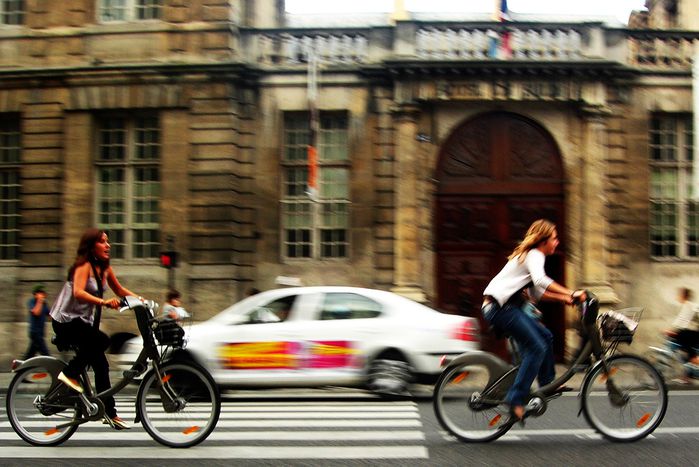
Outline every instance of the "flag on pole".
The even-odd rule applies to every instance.
[[[307,93],[310,118],[309,127],[309,137],[307,149],[307,159],[308,167],[307,186],[306,193],[312,201],[317,202],[319,194],[318,187],[318,167],[317,138],[319,127],[319,120],[317,106],[317,100],[318,86],[317,82],[318,68],[318,59],[314,49],[310,48],[308,54],[308,64]]]
[[[510,58],[512,54],[511,43],[511,32],[505,28],[500,34],[494,31],[489,35],[489,56],[492,58],[501,58],[506,59]],[[510,21],[509,11],[508,9],[507,0],[495,0],[495,8],[493,16],[493,20],[502,23]]]

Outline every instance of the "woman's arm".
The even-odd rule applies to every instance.
[[[545,289],[541,299],[559,301],[568,304],[573,304],[575,298],[580,298],[585,299],[584,292],[571,290],[555,281],[547,276],[544,268],[545,260],[545,256],[536,250],[530,251],[525,259],[533,284],[538,287]]]
[[[105,301],[101,298],[93,295],[89,293],[85,290],[90,276],[91,264],[87,262],[75,268],[73,280],[73,297],[80,302],[101,306],[105,305]]]
[[[134,296],[138,295],[122,286],[119,282],[111,266],[106,270],[106,275],[107,281],[109,286],[116,295],[120,297],[130,296]]]

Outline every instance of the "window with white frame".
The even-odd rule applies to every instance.
[[[101,22],[124,21],[140,21],[145,20],[160,19],[163,5],[163,0],[98,0],[98,17]]]
[[[20,25],[24,24],[25,4],[25,0],[0,0],[0,24],[9,25]]]
[[[20,178],[21,142],[19,120],[14,118],[0,118],[0,260],[14,260],[19,259],[20,251],[20,193],[21,187]]]
[[[122,115],[109,115],[100,118],[98,124],[96,167],[97,204],[96,209],[98,225],[107,231],[112,245],[111,257],[128,259],[157,258],[160,250],[159,228],[160,168],[160,136],[159,119],[153,115],[130,117]]]
[[[691,114],[675,115],[657,114],[651,118],[650,137],[650,255],[657,259],[690,259],[694,260],[699,258],[699,204],[693,200],[692,176],[693,170],[693,134]]]
[[[320,112],[320,123],[317,137],[319,198],[317,203],[310,200],[306,192],[308,169],[307,151],[310,135],[310,116],[308,112],[285,112],[284,119],[282,166],[282,256],[288,259],[311,258],[345,258],[349,256],[349,233],[350,173],[348,137],[348,118],[346,112]]]

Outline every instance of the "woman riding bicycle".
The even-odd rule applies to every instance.
[[[68,280],[72,285],[72,300],[66,296],[65,306],[54,306],[51,312],[54,332],[59,340],[76,346],[76,355],[58,376],[59,380],[77,392],[84,392],[77,380],[88,364],[92,367],[95,377],[95,385],[98,393],[110,388],[109,365],[104,352],[109,346],[109,337],[99,330],[99,322],[95,323],[95,307],[119,308],[120,298],[105,300],[101,297],[102,292],[107,284],[118,297],[137,295],[121,285],[109,263],[110,255],[110,246],[107,235],[103,230],[89,228],[82,235],[78,249],[76,259],[69,271]],[[104,399],[106,417],[103,422],[118,430],[131,428],[117,415],[114,398],[110,396]],[[60,296],[54,303],[58,304],[62,301]]]
[[[554,359],[552,346],[553,334],[523,310],[529,305],[527,296],[536,301],[543,299],[557,301],[570,305],[579,300],[585,300],[585,292],[581,290],[573,291],[557,283],[547,275],[544,269],[545,257],[554,253],[559,243],[558,236],[555,225],[549,221],[541,219],[532,223],[527,232],[525,237],[508,258],[508,262],[503,268],[491,281],[483,292],[484,299],[481,311],[484,317],[495,329],[509,334],[515,339],[522,357],[522,361],[514,382],[505,399],[510,404],[512,415],[522,420],[525,414],[524,404],[533,382],[537,375],[540,386],[548,385],[555,377]]]

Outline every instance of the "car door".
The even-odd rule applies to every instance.
[[[298,340],[293,338],[297,320],[302,311],[306,297],[304,294],[289,294],[272,298],[261,302],[210,337],[214,346],[216,380],[223,384],[276,385],[290,384],[297,381],[301,355]]]
[[[377,301],[355,292],[327,292],[319,295],[317,304],[310,319],[299,322],[296,332],[304,337],[303,349],[306,357],[301,360],[299,370],[307,380],[318,384],[351,385],[360,382],[364,376],[366,362],[369,354],[376,345],[376,341],[384,331],[381,318],[383,306]]]

